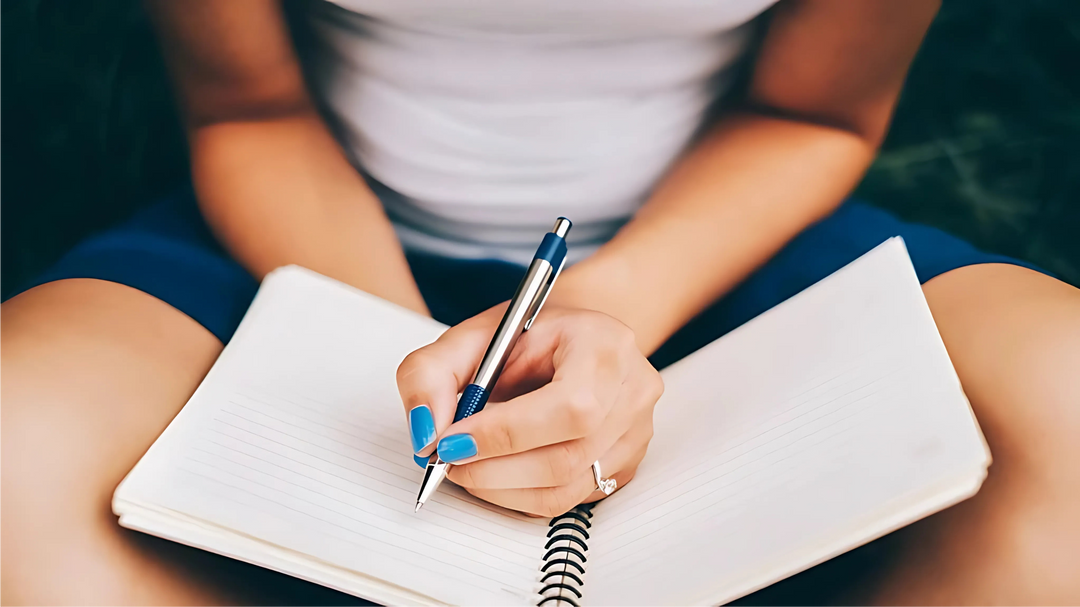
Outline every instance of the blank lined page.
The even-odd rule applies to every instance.
[[[656,408],[656,435],[634,481],[596,508],[586,599],[591,604],[712,604],[729,601],[967,496],[976,490],[985,473],[988,454],[926,304],[901,240],[894,238],[828,278],[663,372],[667,390]]]
[[[513,514],[482,503],[447,483],[419,514],[412,513],[423,471],[413,462],[403,410],[394,379],[397,366],[410,351],[436,339],[444,326],[299,268],[285,268],[267,277],[242,326],[188,404],[117,491],[116,502],[138,504],[182,515],[280,547],[298,556],[357,573],[441,602],[479,604],[528,604],[534,600],[535,582],[546,532],[544,521]]]

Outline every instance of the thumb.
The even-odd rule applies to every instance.
[[[397,372],[397,385],[406,411],[413,451],[419,455],[427,456],[434,452],[436,438],[452,424],[457,404],[457,396],[472,379],[480,360],[490,341],[495,326],[489,319],[493,309],[447,330],[434,342],[409,354],[400,365]],[[502,316],[495,316],[494,323]]]

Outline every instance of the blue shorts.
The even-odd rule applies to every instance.
[[[257,281],[221,248],[204,222],[188,187],[146,208],[120,226],[86,239],[26,288],[66,278],[93,278],[120,283],[150,294],[193,318],[225,343],[230,339],[258,288]],[[651,357],[658,368],[666,366],[820,280],[893,235],[903,236],[919,278],[923,282],[955,268],[980,263],[1007,263],[1038,269],[1030,264],[1004,256],[981,252],[962,240],[934,228],[904,222],[886,212],[852,200],[841,206],[834,214],[804,231],[750,277],[677,333]],[[487,260],[458,260],[411,253],[407,257],[421,291],[436,320],[452,325],[511,297],[524,268],[507,262]],[[460,289],[461,284],[483,285],[482,289]]]

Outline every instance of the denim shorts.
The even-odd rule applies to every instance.
[[[119,226],[87,238],[25,288],[68,278],[92,278],[124,284],[152,295],[194,319],[225,343],[230,339],[258,288],[258,282],[219,245],[203,220],[189,186],[145,208]],[[830,216],[805,230],[758,270],[678,332],[651,357],[658,369],[683,357],[820,280],[892,236],[902,235],[921,283],[957,267],[983,263],[1007,263],[1038,269],[1027,263],[1009,257],[982,252],[962,240],[932,227],[903,222],[889,213],[856,201],[848,201]],[[436,320],[452,325],[511,297],[525,268],[499,260],[461,260],[411,253],[406,255],[422,294]],[[394,195],[383,188],[375,188],[382,195]]]

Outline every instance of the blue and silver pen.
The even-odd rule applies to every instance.
[[[567,249],[565,238],[572,224],[567,218],[559,217],[552,230],[545,235],[522,281],[519,285],[479,365],[474,379],[464,390],[458,402],[454,422],[467,418],[483,409],[496,382],[520,335],[531,327],[564,264]],[[447,475],[450,465],[440,459],[436,452],[428,463],[416,503],[415,512],[419,511],[430,497],[434,494]]]

